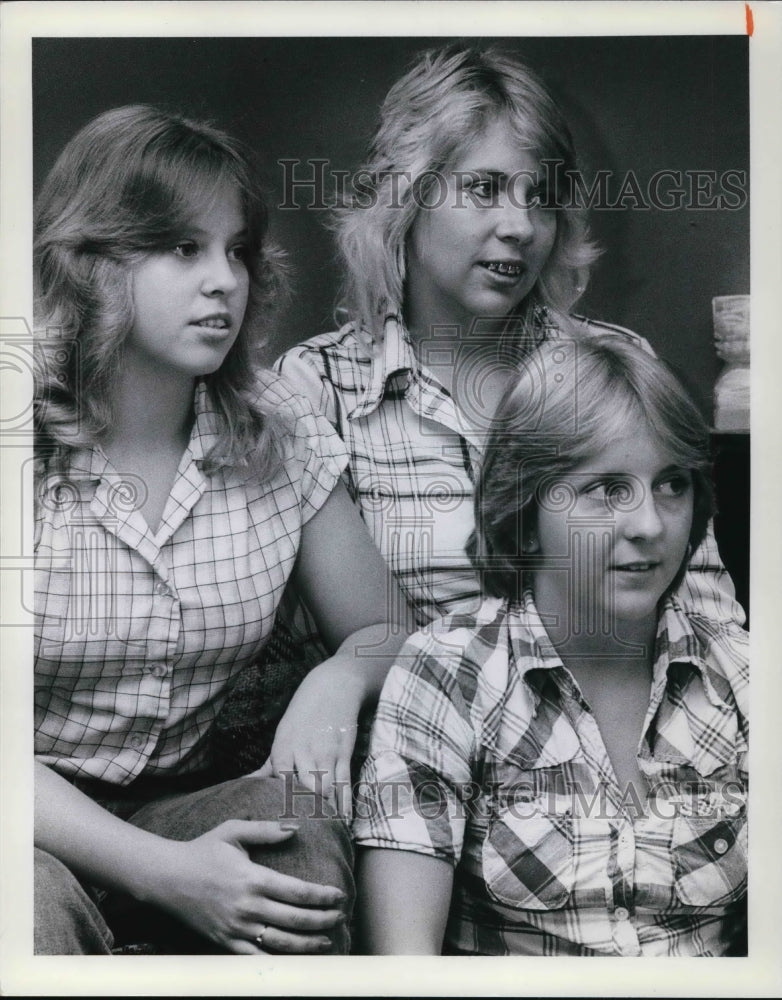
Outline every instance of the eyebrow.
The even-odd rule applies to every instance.
[[[187,228],[190,233],[197,236],[208,236],[212,235],[211,231],[206,230],[197,225],[191,224]],[[228,242],[238,238],[247,237],[249,234],[249,230],[246,225],[228,236]]]
[[[492,177],[525,176],[537,178],[541,174],[541,170],[515,170],[510,174],[506,171],[502,169],[498,169],[486,166],[488,167],[476,167],[460,170],[454,170],[454,172],[461,175],[480,174],[485,174]]]
[[[620,478],[630,476],[635,477],[635,473],[630,472],[626,470],[620,470],[613,471],[609,469],[604,471],[580,472],[573,470],[572,474],[588,478],[592,477],[597,479],[606,478]],[[682,464],[672,463],[657,471],[652,478],[658,478],[670,474],[675,473],[692,472],[691,467]]]

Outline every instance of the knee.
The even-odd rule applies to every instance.
[[[112,935],[95,902],[72,872],[54,856],[36,847],[34,857],[34,954],[62,955],[69,954],[109,954],[113,943]]]
[[[253,860],[282,873],[288,874],[309,882],[334,886],[344,892],[346,921],[331,932],[333,954],[349,954],[351,938],[351,921],[356,895],[354,875],[354,849],[349,825],[332,807],[319,796],[294,782],[283,779],[244,779],[248,783],[258,783],[250,794],[256,803],[264,802],[262,813],[248,818],[295,822],[297,826],[295,834],[288,840],[272,848],[260,848],[252,854]]]
[[[323,797],[286,776],[282,778],[242,778],[236,784],[241,782],[243,804],[242,815],[234,812],[234,818],[240,818],[297,823],[301,838],[318,839],[325,836],[344,846],[352,855],[352,840],[348,823]]]
[[[352,902],[354,896],[353,871],[354,851],[349,825],[334,809],[318,795],[287,779],[269,778],[243,778],[246,808],[241,818],[293,822],[298,825],[294,836],[271,852],[281,858],[287,856],[289,864],[295,856],[298,862],[296,874],[306,880],[338,885]],[[265,864],[269,863],[267,850],[265,859],[257,858]]]
[[[208,789],[203,793],[215,814],[220,820],[235,819],[297,822],[308,825],[311,820],[321,822],[347,831],[347,824],[332,805],[321,796],[287,776],[279,778],[242,777]]]

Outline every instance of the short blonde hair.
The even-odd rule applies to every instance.
[[[567,490],[556,481],[623,434],[629,415],[638,414],[680,467],[690,471],[693,481],[693,516],[689,540],[692,552],[702,543],[713,509],[709,430],[701,414],[673,372],[662,361],[617,335],[600,335],[565,341],[546,341],[528,355],[509,384],[500,403],[490,429],[475,494],[475,529],[468,543],[468,552],[486,594],[517,600],[528,579],[522,539],[535,528],[541,497],[567,502]],[[686,570],[686,559],[667,592],[678,586]]]

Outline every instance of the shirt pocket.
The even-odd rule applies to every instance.
[[[503,808],[491,817],[482,849],[483,876],[489,896],[500,903],[522,909],[537,910],[559,909],[565,906],[573,890],[575,871],[572,816],[568,814],[548,813],[534,803],[517,803],[508,808]]]
[[[747,823],[745,810],[741,809],[737,815],[702,815],[677,813],[673,820],[672,847],[676,895],[681,902],[687,905],[699,907],[725,906],[740,899],[747,890]]]

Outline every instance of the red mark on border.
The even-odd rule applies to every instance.
[[[747,35],[751,37],[753,35],[754,27],[754,23],[752,11],[750,5],[745,3],[746,25],[746,31]]]

